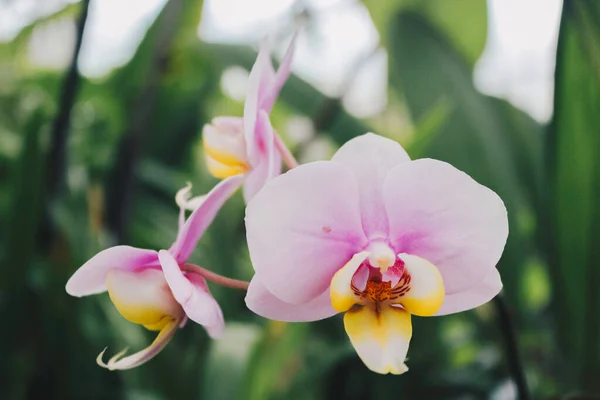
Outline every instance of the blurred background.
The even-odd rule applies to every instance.
[[[0,0],[0,344],[0,398],[5,399],[458,399],[508,400],[518,398],[514,377],[522,367],[533,399],[600,399],[600,162],[596,154],[600,149],[600,0],[415,0],[79,0]],[[196,194],[204,193],[217,182],[206,173],[201,148],[201,126],[217,115],[242,115],[246,81],[260,40],[269,35],[280,58],[298,26],[301,30],[292,73],[272,114],[272,123],[301,161],[327,159],[344,141],[370,130],[400,141],[413,158],[432,157],[448,161],[499,193],[508,207],[511,232],[499,269],[504,280],[503,302],[493,302],[468,312],[440,318],[414,318],[408,375],[380,377],[365,368],[348,342],[340,317],[313,323],[288,324],[264,320],[245,309],[242,292],[211,286],[228,322],[223,340],[210,341],[202,327],[189,323],[154,361],[131,371],[111,372],[96,366],[95,357],[107,345],[111,354],[127,346],[133,351],[146,347],[156,334],[123,319],[105,294],[76,300],[63,290],[68,277],[93,254],[119,242],[146,248],[163,248],[174,240],[177,227],[176,191],[191,180]],[[248,279],[253,275],[244,236],[243,201],[239,192],[221,211],[192,257],[191,261],[233,278]],[[505,332],[516,327],[521,366]]]

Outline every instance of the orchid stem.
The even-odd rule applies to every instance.
[[[248,290],[249,282],[230,278],[228,278],[196,265],[187,263],[182,266],[184,270],[191,272],[197,273],[202,276],[206,279],[222,286],[231,288],[236,289],[244,290]]]
[[[299,165],[297,161],[289,149],[285,144],[279,135],[279,134],[275,133],[275,144],[281,155],[283,160],[289,169],[293,169]]]
[[[524,368],[519,352],[517,334],[508,305],[502,295],[498,295],[493,300],[498,316],[501,333],[504,337],[508,366],[516,387],[519,400],[530,400],[531,396],[527,384]]]

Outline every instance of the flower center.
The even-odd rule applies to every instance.
[[[405,253],[401,253],[396,256],[393,264],[385,268],[385,272],[377,265],[373,265],[369,257],[372,253],[365,251],[354,255],[350,261],[333,276],[330,287],[330,295],[332,307],[337,311],[342,312],[354,309],[355,311],[365,307],[379,315],[386,306],[395,307],[397,312],[403,310],[415,315],[424,316],[434,315],[440,308],[444,299],[445,292],[442,275],[432,263],[421,257]]]
[[[382,302],[388,300],[392,298],[392,290],[390,282],[378,282],[373,280],[367,281],[367,286],[364,292],[372,301],[377,302]]]
[[[373,266],[369,260],[364,262],[361,267],[362,269],[362,274],[368,274],[365,284],[361,285],[353,279],[351,283],[351,287],[354,294],[364,300],[376,303],[382,303],[388,301],[393,301],[407,293],[410,289],[411,277],[404,267],[404,262],[397,257],[392,266],[385,268],[385,272],[382,273],[381,268]]]

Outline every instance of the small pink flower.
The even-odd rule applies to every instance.
[[[300,166],[270,181],[248,205],[246,215],[247,236],[251,258],[256,272],[246,298],[247,307],[261,316],[282,321],[309,321],[323,319],[343,311],[346,331],[359,356],[370,369],[379,373],[401,374],[408,369],[404,363],[412,334],[411,315],[426,316],[450,314],[474,308],[492,299],[501,289],[502,285],[496,265],[502,253],[508,233],[507,215],[503,202],[495,193],[447,163],[430,159],[411,160],[398,143],[374,134],[367,134],[347,142],[329,162],[316,162]]]
[[[281,150],[286,151],[269,120],[269,114],[282,87],[289,76],[294,47],[293,39],[278,70],[274,70],[269,54],[269,49],[265,44],[261,47],[256,61],[250,73],[243,117],[218,117],[213,119],[211,124],[205,125],[203,129],[203,143],[207,166],[211,174],[218,178],[222,178],[245,173],[244,196],[247,202],[261,189],[265,182],[281,173]]]
[[[70,295],[78,297],[107,292],[117,309],[127,320],[142,325],[148,329],[159,331],[157,338],[149,347],[135,354],[122,358],[124,351],[117,354],[106,363],[102,361],[103,351],[97,358],[98,364],[112,370],[133,368],[146,362],[160,352],[173,336],[178,327],[183,327],[188,318],[204,326],[211,337],[217,338],[223,333],[224,323],[221,309],[210,293],[204,277],[197,273],[186,270],[185,264],[203,233],[212,221],[223,204],[239,186],[243,176],[233,176],[222,181],[203,198],[196,202],[196,210],[185,221],[184,208],[180,208],[180,221],[177,239],[170,249],[157,251],[124,246],[116,246],[100,252],[77,270],[67,283],[66,290]],[[183,196],[178,192],[178,200]],[[189,191],[189,187],[181,191]]]

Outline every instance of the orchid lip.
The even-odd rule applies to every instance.
[[[424,316],[432,316],[438,311],[444,298],[444,290],[443,279],[436,266],[424,258],[411,254],[401,253],[394,256],[393,266],[388,260],[384,263],[380,260],[389,253],[389,247],[380,242],[368,248],[373,252],[365,251],[356,254],[333,276],[330,286],[331,305],[337,312],[345,312],[344,325],[349,337],[359,356],[368,367],[378,373],[402,374],[407,370],[405,362],[412,331],[411,315]],[[378,263],[373,265],[373,259]]]

